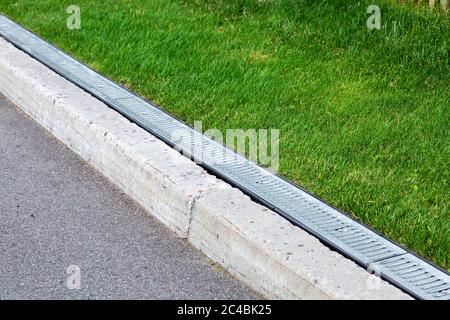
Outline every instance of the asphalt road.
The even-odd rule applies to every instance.
[[[246,299],[255,297],[251,290],[237,281],[202,255],[184,240],[178,238],[159,222],[149,216],[131,200],[66,147],[0,95],[0,299]]]

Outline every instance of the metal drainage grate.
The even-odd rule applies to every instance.
[[[90,69],[0,14],[0,35],[19,48],[105,103],[109,106],[161,139],[171,146],[175,146],[190,158],[200,161],[203,167],[240,189],[255,199],[315,236],[330,247],[352,259],[363,267],[377,270],[383,279],[389,281],[414,297],[422,299],[450,299],[450,277],[446,272],[415,256],[361,224],[290,183],[260,167],[205,136],[148,102],[140,98]]]
[[[430,265],[424,261],[411,254],[402,255],[378,261],[372,264],[373,269],[383,270],[385,278],[400,287],[407,288],[413,292],[420,294],[419,298],[428,299],[450,300],[450,287],[449,276],[438,269],[430,267]]]

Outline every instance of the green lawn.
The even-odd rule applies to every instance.
[[[203,128],[275,128],[280,130],[281,174],[399,242],[448,269],[450,252],[449,185],[450,38],[450,15],[384,0],[376,1],[381,8],[383,29],[369,31],[366,26],[367,7],[375,1],[236,0],[204,0],[64,1],[54,0],[24,1],[1,0],[0,11],[109,77],[155,102],[192,125],[195,120],[203,120]],[[66,7],[74,3],[81,7],[81,30],[66,29]]]

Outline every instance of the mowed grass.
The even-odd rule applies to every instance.
[[[450,15],[384,0],[377,1],[382,13],[382,30],[370,30],[366,27],[367,7],[374,1],[237,0],[217,1],[145,0],[123,1],[98,1],[76,0],[81,9],[81,30],[66,29],[66,9],[73,1],[42,0],[38,1],[2,0],[0,6],[2,12],[102,73],[160,105],[173,114],[190,123],[201,119],[205,130],[209,128],[275,128],[280,130],[281,174],[390,237],[449,270],[449,185],[450,33]]]

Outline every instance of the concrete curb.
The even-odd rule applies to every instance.
[[[240,191],[211,175],[144,130],[133,124],[101,102],[0,38],[0,91],[26,113],[32,117],[50,132],[103,174],[152,215],[241,280],[268,298],[287,299],[411,299],[408,295],[391,285],[371,275],[351,261],[330,250],[313,237],[270,210],[252,201]]]

